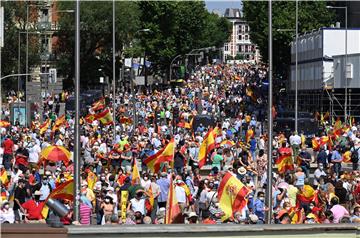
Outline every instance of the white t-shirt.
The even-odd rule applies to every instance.
[[[145,199],[142,199],[138,200],[135,198],[134,198],[130,200],[131,204],[131,209],[135,212],[139,211],[143,215],[145,215]]]
[[[29,155],[29,162],[34,163],[38,163],[39,159],[39,155],[41,151],[40,145],[36,144],[35,145],[29,148],[28,147]]]
[[[186,193],[184,188],[179,186],[175,186],[175,189],[176,197],[179,203],[186,203]]]

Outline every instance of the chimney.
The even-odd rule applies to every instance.
[[[336,22],[336,28],[340,28],[340,22]]]

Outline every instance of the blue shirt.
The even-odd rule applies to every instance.
[[[255,215],[257,215],[259,219],[260,219],[264,220],[265,216],[265,205],[264,201],[259,200],[261,199],[256,199],[255,204],[254,202],[254,207]]]
[[[250,140],[250,151],[255,151],[256,149],[256,139],[254,138]]]
[[[342,160],[342,158],[340,154],[337,150],[334,150],[332,153],[331,161],[334,162],[332,161],[337,162],[341,162]]]
[[[167,201],[168,193],[170,185],[170,181],[166,178],[161,178],[156,181],[158,182],[156,182],[160,189],[160,194],[158,198],[158,202],[165,202]]]

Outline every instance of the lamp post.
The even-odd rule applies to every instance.
[[[79,98],[80,94],[80,0],[76,0],[76,16],[75,23],[76,27],[75,36],[75,128],[74,159],[74,183],[75,181],[74,188],[74,217],[75,221],[80,221],[80,128],[79,124],[80,108],[80,102]]]
[[[113,143],[115,143],[116,138],[116,103],[115,105],[116,99],[116,85],[115,74],[116,74],[115,70],[115,65],[116,61],[115,56],[116,49],[115,40],[115,0],[113,0],[113,4],[112,8],[113,12],[113,16],[112,22],[113,20],[112,28],[113,26],[112,33],[112,40],[113,48],[112,60],[113,66],[112,64],[113,70],[113,80],[112,84],[113,90],[113,103],[112,101],[113,109],[113,120],[114,124],[113,133]]]
[[[143,64],[144,70],[144,86],[146,89],[147,85],[147,76],[146,61],[146,49],[144,49],[144,60]],[[152,32],[152,30],[147,28],[143,29],[141,29],[137,31],[136,31],[134,35],[138,34],[136,33],[145,32]]]
[[[272,132],[273,128],[272,107],[272,66],[272,49],[272,0],[269,0],[268,11],[269,32],[268,39],[268,43],[269,65],[269,71],[268,75],[269,80],[268,101],[268,153],[267,176],[266,199],[266,204],[268,208],[266,219],[266,223],[270,225],[272,218],[272,163]]]
[[[347,6],[341,7],[330,6],[326,6],[326,8],[331,9],[341,9],[345,10],[345,61],[344,65],[345,87],[345,94],[344,113],[344,122],[347,123],[347,114],[348,114],[347,110],[348,98],[348,89],[347,70],[347,56],[348,58],[347,51],[347,38],[348,30],[347,17],[348,13],[347,10]]]

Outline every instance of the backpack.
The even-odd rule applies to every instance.
[[[354,163],[358,163],[359,158],[358,153],[359,148],[355,149],[354,147],[354,149],[351,153],[351,162]]]

